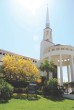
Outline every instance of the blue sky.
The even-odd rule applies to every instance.
[[[45,27],[46,15],[46,11],[47,1],[45,0],[0,0],[0,49],[8,50],[9,51],[26,56],[34,58],[38,58],[39,60],[40,54],[40,43],[43,37],[43,30]],[[60,44],[73,45],[74,47],[74,0],[48,0],[49,13],[50,19],[50,25],[53,31],[52,32],[53,37],[53,41],[56,45],[57,43]]]
[[[0,0],[0,42],[0,48],[6,50],[17,53],[22,55],[31,57],[35,58],[39,58],[40,56],[40,43],[43,37],[43,29],[45,28],[46,14],[46,7],[47,1],[45,0]],[[50,17],[50,24],[53,31],[52,33],[53,35],[53,41],[56,45],[58,43],[70,45],[74,45],[74,0],[48,0],[49,13]]]

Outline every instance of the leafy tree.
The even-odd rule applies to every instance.
[[[0,66],[0,78],[4,77],[3,76],[3,69],[1,64]]]
[[[2,66],[3,70],[3,74],[5,78],[10,79],[21,79],[30,80],[34,80],[38,78],[39,76],[38,70],[35,65],[30,61],[32,60],[27,60],[23,59],[23,57],[19,56],[17,56],[13,55],[15,56],[6,55],[5,56],[2,60],[3,60],[3,65]]]
[[[47,82],[49,79],[49,72],[55,72],[56,70],[55,66],[54,68],[54,64],[51,60],[50,64],[48,60],[44,60],[44,62],[42,62],[39,68],[40,70],[44,72],[45,70],[47,74],[46,80],[47,78]]]

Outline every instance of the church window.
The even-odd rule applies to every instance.
[[[0,60],[1,63],[3,61],[1,60]]]
[[[46,31],[46,35],[48,35],[49,31]]]
[[[73,50],[71,49],[70,49],[71,51]]]
[[[69,50],[67,47],[66,50]]]
[[[5,55],[5,53],[2,54]]]
[[[56,48],[56,50],[60,50],[60,48]]]
[[[53,52],[55,49],[52,49]]]
[[[64,48],[61,48],[61,50],[64,50]]]

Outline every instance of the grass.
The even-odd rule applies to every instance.
[[[74,100],[64,99],[65,100],[56,101],[55,99],[55,101],[44,98],[39,96],[39,99],[38,100],[34,100],[20,99],[12,99],[8,101],[10,102],[5,103],[1,103],[0,106],[0,110],[74,110]]]

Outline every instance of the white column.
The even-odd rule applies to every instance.
[[[73,61],[73,57],[72,54],[70,58],[70,62],[71,74],[71,82],[73,82],[74,80],[74,65]]]
[[[63,86],[63,75],[62,64],[62,55],[60,53],[60,85]]]
[[[67,66],[67,70],[68,82],[70,82],[70,69],[68,64]]]
[[[57,75],[58,83],[60,86],[60,82],[59,71],[60,66],[57,66]]]

